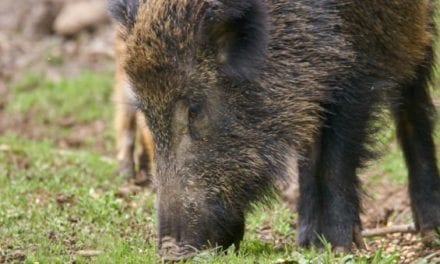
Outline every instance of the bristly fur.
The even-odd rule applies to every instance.
[[[399,133],[410,170],[411,193],[415,218],[421,228],[440,227],[440,183],[432,138],[432,125],[429,94],[426,89],[433,65],[432,54],[434,32],[433,21],[433,0],[376,0],[372,1],[350,0],[241,0],[150,0],[140,5],[135,18],[123,8],[116,8],[115,17],[126,24],[130,31],[126,39],[125,69],[140,100],[155,139],[159,209],[159,237],[174,236],[184,240],[217,242],[221,245],[230,245],[232,233],[242,234],[243,215],[253,202],[264,199],[277,178],[285,174],[288,153],[298,153],[300,185],[298,241],[302,245],[319,244],[319,235],[323,235],[334,246],[350,248],[360,228],[360,208],[358,171],[371,157],[375,128],[372,124],[391,98],[398,98],[397,103],[392,103],[399,126]],[[201,249],[201,244],[190,244]],[[429,194],[419,194],[429,189]],[[423,186],[417,185],[418,178]]]
[[[107,7],[109,12],[114,19],[123,25],[126,29],[130,30],[133,26],[135,22],[136,17],[138,10],[139,5],[139,1],[145,1],[143,0],[108,0],[108,4]]]

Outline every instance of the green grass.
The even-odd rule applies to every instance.
[[[118,189],[125,181],[114,174],[115,162],[110,158],[102,156],[102,152],[87,145],[80,149],[60,149],[55,139],[49,136],[35,140],[18,133],[0,135],[0,263],[7,257],[9,261],[32,263],[152,263],[160,261],[156,253],[154,196],[148,191],[122,198],[117,195]],[[29,75],[13,85],[6,111],[12,114],[34,117],[33,125],[48,135],[56,131],[63,136],[73,132],[53,120],[74,118],[75,122],[88,123],[99,119],[110,124],[113,111],[111,96],[112,77],[108,74],[85,72],[74,78],[52,83],[43,77]],[[240,249],[236,254],[231,248],[226,255],[203,252],[194,259],[193,263],[397,263],[398,253],[386,254],[381,251],[355,255],[336,255],[328,248],[321,251],[299,249],[294,245],[295,229],[292,225],[296,216],[282,203],[275,202],[273,208],[258,208],[247,218],[247,231]],[[392,175],[396,183],[405,183],[405,171],[398,148],[394,146],[379,163],[380,172]],[[106,136],[92,135],[91,140],[102,136],[109,146],[113,144],[111,127]],[[92,257],[80,256],[81,250],[99,250],[99,255]],[[263,229],[269,230],[273,239],[262,240]],[[389,136],[389,141],[393,141],[393,136]]]
[[[75,260],[78,264],[92,261],[96,263],[151,263],[159,261],[155,249],[155,219],[153,205],[153,195],[147,191],[139,195],[122,198],[117,198],[117,188],[123,183],[123,179],[113,176],[114,163],[99,155],[83,151],[62,151],[56,148],[49,142],[35,142],[22,139],[14,135],[8,135],[0,137],[0,185],[7,188],[0,188],[0,252],[5,254],[20,250],[26,254],[26,263],[61,263]],[[270,212],[267,208],[258,208],[247,220],[248,231],[240,251],[236,255],[231,248],[226,256],[205,252],[196,257],[195,263],[272,263],[278,260],[294,262],[333,263],[350,259],[359,263],[372,263],[373,259],[380,259],[379,263],[394,263],[396,256],[376,253],[371,256],[336,256],[328,249],[322,252],[300,250],[293,245],[294,229],[289,225],[294,217],[288,208],[278,203]],[[287,241],[276,246],[272,243],[262,241],[258,234],[263,225],[269,227],[277,238]],[[100,250],[101,254],[91,259],[75,255],[81,250]]]
[[[134,197],[130,202],[138,204],[132,207],[115,196],[116,190],[123,180],[112,176],[116,165],[107,159],[93,153],[77,151],[67,152],[56,149],[49,142],[32,142],[21,139],[16,136],[3,136],[0,140],[3,150],[0,154],[0,185],[8,187],[0,189],[0,248],[22,249],[28,253],[27,258],[28,263],[66,262],[75,251],[83,249],[96,249],[110,252],[108,256],[100,256],[100,258],[115,258],[140,249],[151,248],[142,257],[154,251],[153,241],[146,242],[141,231],[146,228],[154,230],[152,198],[150,193]]]
[[[58,120],[62,120],[68,118],[74,118],[78,122],[89,122],[98,119],[102,119],[109,120],[113,113],[109,107],[109,101],[112,91],[112,79],[111,75],[102,73],[96,74],[87,71],[72,79],[64,79],[58,82],[50,81],[45,77],[28,74],[20,80],[13,84],[11,97],[7,109],[11,113],[16,113],[31,112],[36,119],[40,122]]]
[[[72,78],[59,81],[52,81],[45,76],[39,76],[29,73],[11,85],[11,89],[5,111],[7,116],[11,117],[17,122],[10,124],[14,126],[18,123],[23,127],[15,129],[23,131],[27,135],[31,134],[33,138],[43,139],[59,143],[72,141],[75,146],[77,141],[82,143],[79,147],[90,149],[97,145],[102,153],[110,153],[114,148],[113,132],[112,125],[113,109],[112,94],[113,78],[111,73],[94,73],[86,71]]]

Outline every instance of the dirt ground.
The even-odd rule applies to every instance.
[[[21,78],[26,72],[34,72],[43,74],[52,80],[57,80],[74,75],[83,69],[100,71],[113,69],[113,52],[112,48],[113,32],[109,21],[105,19],[96,23],[85,27],[74,35],[65,35],[57,34],[53,29],[53,24],[62,7],[69,0],[49,0],[45,1],[23,0],[1,0],[0,5],[0,133],[13,132],[32,139],[47,138],[44,129],[34,125],[32,112],[25,115],[8,116],[4,111],[10,83]],[[364,228],[368,229],[393,225],[407,224],[412,216],[405,186],[390,184],[385,178],[379,182],[369,183],[368,176],[372,171],[366,171],[364,178],[366,194],[364,201],[364,213],[362,217]],[[440,251],[423,247],[417,235],[408,234],[392,234],[367,241],[370,251],[384,246],[387,251],[399,250],[402,256],[401,263],[409,263],[418,257],[427,257],[433,261],[440,256]],[[100,120],[86,124],[77,123],[68,120],[56,121],[65,123],[61,125],[73,127],[77,133],[71,138],[63,138],[53,134],[53,139],[57,145],[63,148],[79,148],[83,146],[82,138],[99,134],[105,129],[110,129]],[[99,152],[104,152],[103,143],[98,141],[93,147]],[[287,241],[280,237],[280,243],[292,243],[291,238]],[[267,238],[267,233],[262,229],[261,235],[263,239]],[[53,60],[62,60],[61,64]]]

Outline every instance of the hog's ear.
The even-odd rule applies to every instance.
[[[263,1],[253,0],[244,0],[240,1],[222,0],[215,1],[209,0],[211,7],[207,11],[205,15],[205,30],[204,32],[216,49],[219,62],[220,62],[225,73],[239,79],[250,80],[257,78],[262,64],[265,58],[267,46],[267,15]]]
[[[108,0],[108,3],[107,7],[109,12],[111,16],[128,30],[130,30],[134,25],[140,1],[146,1],[144,0]]]

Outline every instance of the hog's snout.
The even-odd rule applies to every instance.
[[[186,260],[191,258],[198,254],[201,250],[201,249],[182,242],[178,242],[173,238],[168,236],[161,239],[160,247],[159,250],[159,254],[164,261],[177,261]],[[233,243],[237,249],[240,243],[241,237],[240,239],[236,239],[236,241],[232,243],[221,245],[216,244],[216,246],[213,246],[209,243],[201,248],[205,249],[223,251],[230,247]]]
[[[198,249],[192,246],[179,243],[173,238],[168,236],[161,238],[159,253],[162,259],[166,261],[178,261],[188,259],[194,256],[198,251]]]
[[[184,205],[180,206],[173,205],[173,210],[160,210],[164,207],[159,208],[159,254],[163,260],[172,261],[184,260],[192,257],[202,250],[214,250],[223,251],[229,248],[233,243],[237,249],[243,237],[244,231],[244,217],[242,213],[235,213],[228,210],[221,209],[211,206],[195,209],[190,213],[182,209],[188,207]]]

